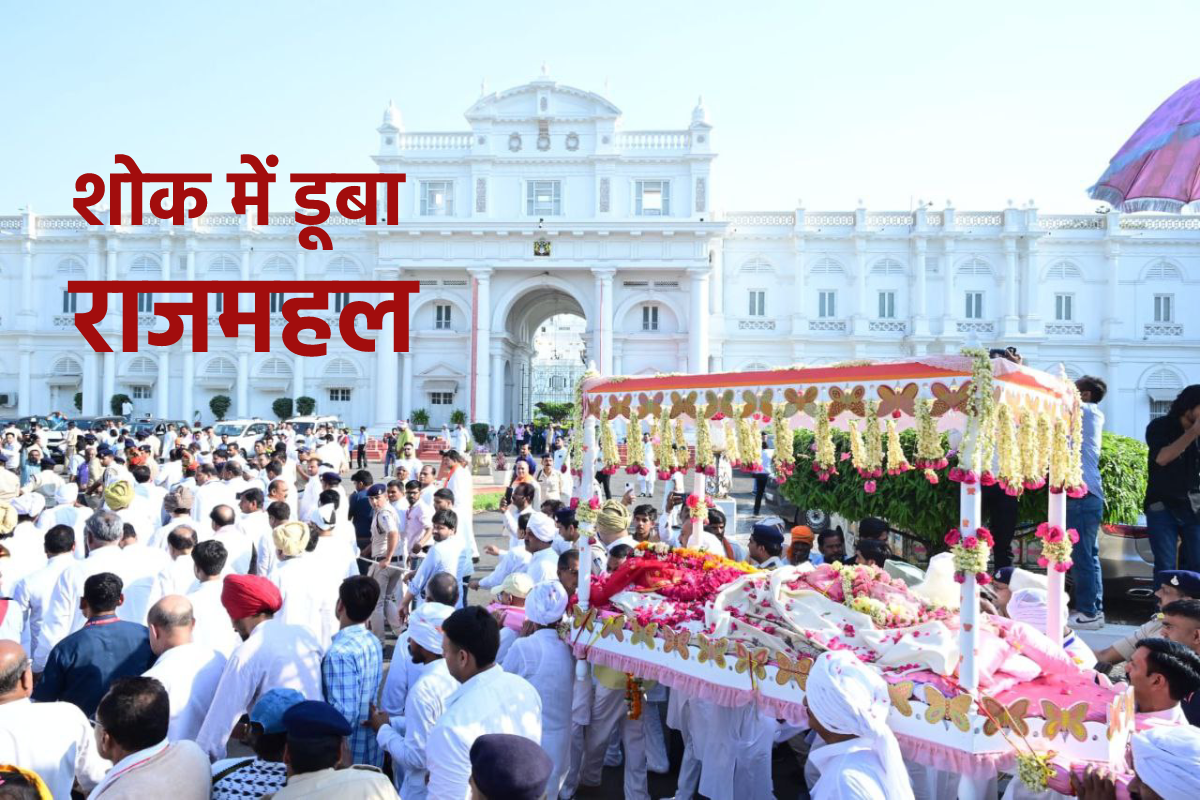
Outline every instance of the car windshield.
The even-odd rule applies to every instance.
[[[296,422],[292,424],[295,432],[300,435],[307,435],[315,426],[315,422]]]
[[[241,435],[245,427],[244,425],[221,424],[214,427],[215,434],[219,436],[229,436],[233,437]]]

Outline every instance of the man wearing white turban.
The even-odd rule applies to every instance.
[[[1156,727],[1133,735],[1131,745],[1135,777],[1128,786],[1128,795],[1146,800],[1161,800],[1193,796],[1200,791],[1200,730],[1193,726],[1184,725],[1173,727]],[[1071,780],[1075,795],[1082,800],[1106,800],[1116,796],[1113,775],[1105,768],[1090,768],[1081,776],[1073,774]]]
[[[911,800],[914,796],[907,771],[894,735],[887,724],[890,702],[885,682],[880,676],[849,653],[842,651],[827,651],[818,657],[810,670],[804,702],[811,727],[826,744],[810,751],[809,760],[821,773],[810,793],[813,800],[878,800]]]
[[[1048,594],[1046,590],[1034,587],[1020,589],[1013,592],[1007,604],[1007,615],[1015,621],[1027,623],[1042,633],[1047,633],[1048,611]],[[1093,668],[1097,662],[1096,656],[1086,643],[1067,627],[1068,614],[1066,596],[1060,604],[1062,618],[1061,623],[1064,627],[1063,648],[1079,665],[1089,669]]]
[[[530,555],[530,559],[524,570],[534,584],[556,580],[557,572],[558,553],[552,547],[557,531],[554,521],[547,515],[541,512],[532,512],[526,526],[525,548]]]
[[[504,671],[527,679],[542,699],[542,725],[541,746],[551,758],[553,766],[546,788],[547,798],[558,798],[568,768],[574,675],[574,661],[569,646],[558,637],[557,625],[567,610],[568,593],[558,580],[549,580],[535,584],[525,599],[525,621],[520,638],[513,643],[502,664]],[[555,552],[548,548],[543,552]]]
[[[406,696],[404,716],[394,720],[373,706],[367,724],[375,730],[380,747],[390,754],[396,766],[395,781],[401,797],[410,800],[427,797],[426,785],[428,774],[426,759],[426,744],[429,731],[443,713],[446,699],[459,688],[458,682],[449,674],[443,655],[443,641],[442,624],[455,609],[441,603],[427,602],[415,610],[409,618],[408,656],[421,674]]]

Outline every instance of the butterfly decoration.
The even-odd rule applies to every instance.
[[[604,398],[601,396],[584,398],[584,418],[591,417],[599,419],[603,410]]]
[[[703,413],[705,418],[711,419],[718,414],[722,414],[726,417],[732,417],[734,414],[733,404],[734,394],[733,390],[727,390],[720,394],[710,390],[705,393],[706,405]]]
[[[802,690],[806,689],[807,678],[813,664],[813,659],[804,657],[794,661],[782,653],[776,653],[777,670],[775,678],[778,685],[784,686],[790,682],[794,683]]]
[[[574,623],[575,629],[586,630],[590,632],[595,632],[595,620],[597,616],[597,610],[593,607],[585,611],[578,605],[573,609]]]
[[[865,387],[860,385],[847,392],[841,388],[834,386],[829,388],[828,392],[830,400],[830,405],[828,415],[831,420],[835,418],[845,411],[849,411],[857,417],[866,417],[866,405],[864,401],[865,393]]]
[[[607,415],[608,420],[612,420],[623,417],[631,421],[635,420],[633,418],[631,408],[632,395],[613,395],[609,400],[609,405]]]
[[[724,669],[726,665],[725,656],[729,647],[729,640],[725,638],[711,640],[703,634],[699,634],[699,662],[704,663],[711,660],[717,666]]]
[[[1005,728],[1009,729],[1023,737],[1028,735],[1029,727],[1025,719],[1030,703],[1029,699],[1019,699],[1007,707],[992,697],[984,697],[981,702],[988,713],[983,728],[985,735],[991,736]]]
[[[966,381],[957,390],[953,390],[941,383],[932,383],[931,390],[935,398],[931,411],[932,416],[939,417],[950,411],[962,409],[969,399],[971,381]]]
[[[651,395],[643,393],[638,393],[638,403],[637,414],[639,418],[644,418],[650,416],[660,416],[662,412],[662,403],[664,396],[662,392],[658,392]]]
[[[1086,702],[1080,702],[1067,709],[1062,709],[1049,700],[1042,700],[1041,704],[1044,717],[1046,721],[1043,730],[1043,735],[1047,740],[1055,738],[1061,731],[1065,735],[1069,734],[1081,742],[1086,741],[1087,733],[1083,723],[1089,706]]]
[[[888,693],[892,706],[896,708],[902,716],[909,717],[913,716],[913,710],[910,703],[910,699],[915,685],[913,681],[903,681],[895,684],[888,684]]]
[[[951,699],[947,699],[941,692],[931,685],[926,685],[923,689],[928,706],[924,715],[927,722],[935,724],[944,720],[950,720],[959,730],[966,732],[970,730],[970,722],[968,714],[972,706],[972,697],[968,694],[960,694]]]
[[[758,404],[758,397],[751,390],[744,390],[742,393],[742,401],[741,408],[738,415],[743,418],[748,418],[757,412]]]
[[[751,651],[742,643],[738,642],[735,650],[737,657],[734,670],[738,673],[750,672],[752,679],[764,680],[766,676],[765,666],[769,658],[769,653],[766,647]]]
[[[919,389],[918,384],[910,382],[898,392],[891,387],[882,385],[878,387],[877,391],[881,400],[877,414],[881,418],[892,416],[896,411],[911,416],[915,416],[915,402]]]
[[[619,642],[624,642],[624,627],[626,619],[624,614],[619,614],[604,619],[601,634],[601,638],[606,638],[613,637]]]
[[[655,635],[659,626],[658,623],[649,623],[643,626],[635,620],[631,620],[630,623],[632,630],[631,644],[634,645],[642,644],[651,650],[655,650]]]
[[[799,412],[806,411],[807,407],[816,401],[819,393],[816,386],[811,386],[801,392],[793,388],[788,388],[784,390],[784,397],[786,404],[783,415],[789,417]]]
[[[763,391],[758,400],[759,410],[764,417],[773,417],[775,410],[773,400],[774,390],[769,388]]]
[[[693,391],[683,394],[673,391],[671,394],[671,400],[670,415],[671,419],[675,419],[685,414],[694,419],[697,417],[696,402],[699,392]]]
[[[665,641],[664,650],[664,654],[669,654],[674,651],[679,653],[680,657],[685,660],[689,660],[690,652],[688,647],[691,637],[691,632],[687,630],[674,631],[669,628],[663,628],[663,636]]]

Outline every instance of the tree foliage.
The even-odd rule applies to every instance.
[[[76,392],[73,397],[74,405],[77,411],[82,412],[83,404],[83,392]]]
[[[466,413],[461,409],[455,409],[450,416],[450,424],[455,425],[466,424]]]
[[[812,468],[814,436],[809,430],[795,432],[796,471],[780,489],[784,497],[801,509],[818,509],[854,520],[869,516],[884,518],[896,529],[909,532],[923,540],[934,552],[944,549],[942,538],[949,529],[956,527],[959,514],[959,484],[949,480],[945,470],[938,472],[938,484],[930,484],[921,470],[914,469],[900,475],[879,478],[875,493],[869,494],[863,491],[864,482],[848,459],[837,463],[839,473],[826,482],[820,482]],[[1113,433],[1105,433],[1100,462],[1101,475],[1108,504],[1105,516],[1106,522],[1134,522],[1139,514],[1146,483],[1147,464],[1145,444]],[[1048,499],[1047,490],[1025,491],[1020,498],[1018,524],[1037,523],[1046,520]],[[833,436],[838,454],[850,452],[848,433],[835,430]],[[906,431],[900,434],[902,445],[911,458],[916,446],[915,431]]]
[[[564,422],[570,415],[572,404],[571,402],[563,402],[543,401],[535,404],[535,408],[552,422],[557,423]]]
[[[132,403],[131,399],[127,394],[121,393],[117,393],[112,396],[110,400],[110,408],[113,415],[118,416],[123,416],[123,412],[122,408],[125,403]]]
[[[429,415],[427,410],[423,408],[419,408],[412,411],[410,420],[413,426],[417,428],[425,428],[429,423]]]
[[[297,398],[295,404],[297,415],[302,416],[308,416],[314,414],[316,407],[316,400],[309,396],[302,396]]]
[[[288,397],[281,397],[272,402],[272,410],[279,420],[284,420],[290,418],[293,414],[294,403],[292,398]]]
[[[489,425],[485,422],[476,422],[471,424],[470,429],[473,440],[479,445],[487,445],[489,438]]]
[[[215,395],[209,402],[209,407],[217,420],[223,420],[232,405],[232,401],[230,397],[226,395]]]

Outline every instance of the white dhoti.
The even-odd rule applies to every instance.
[[[573,687],[571,727],[568,766],[559,796],[563,798],[571,798],[578,788],[584,748],[585,733],[591,720],[591,707],[593,695],[593,681],[589,670],[584,680],[574,680]]]
[[[583,758],[579,783],[584,786],[598,786],[601,781],[604,755],[613,729],[619,726],[625,753],[623,796],[628,800],[649,800],[643,726],[641,720],[629,720],[624,691],[612,689],[598,684],[593,687],[594,695],[591,711],[591,722],[585,733]]]
[[[712,800],[732,800],[736,796],[741,800],[769,800],[774,797],[772,789],[771,755],[776,725],[776,720],[764,717],[753,704],[736,708],[707,704],[705,709],[694,722],[707,731],[699,787],[701,793]]]

